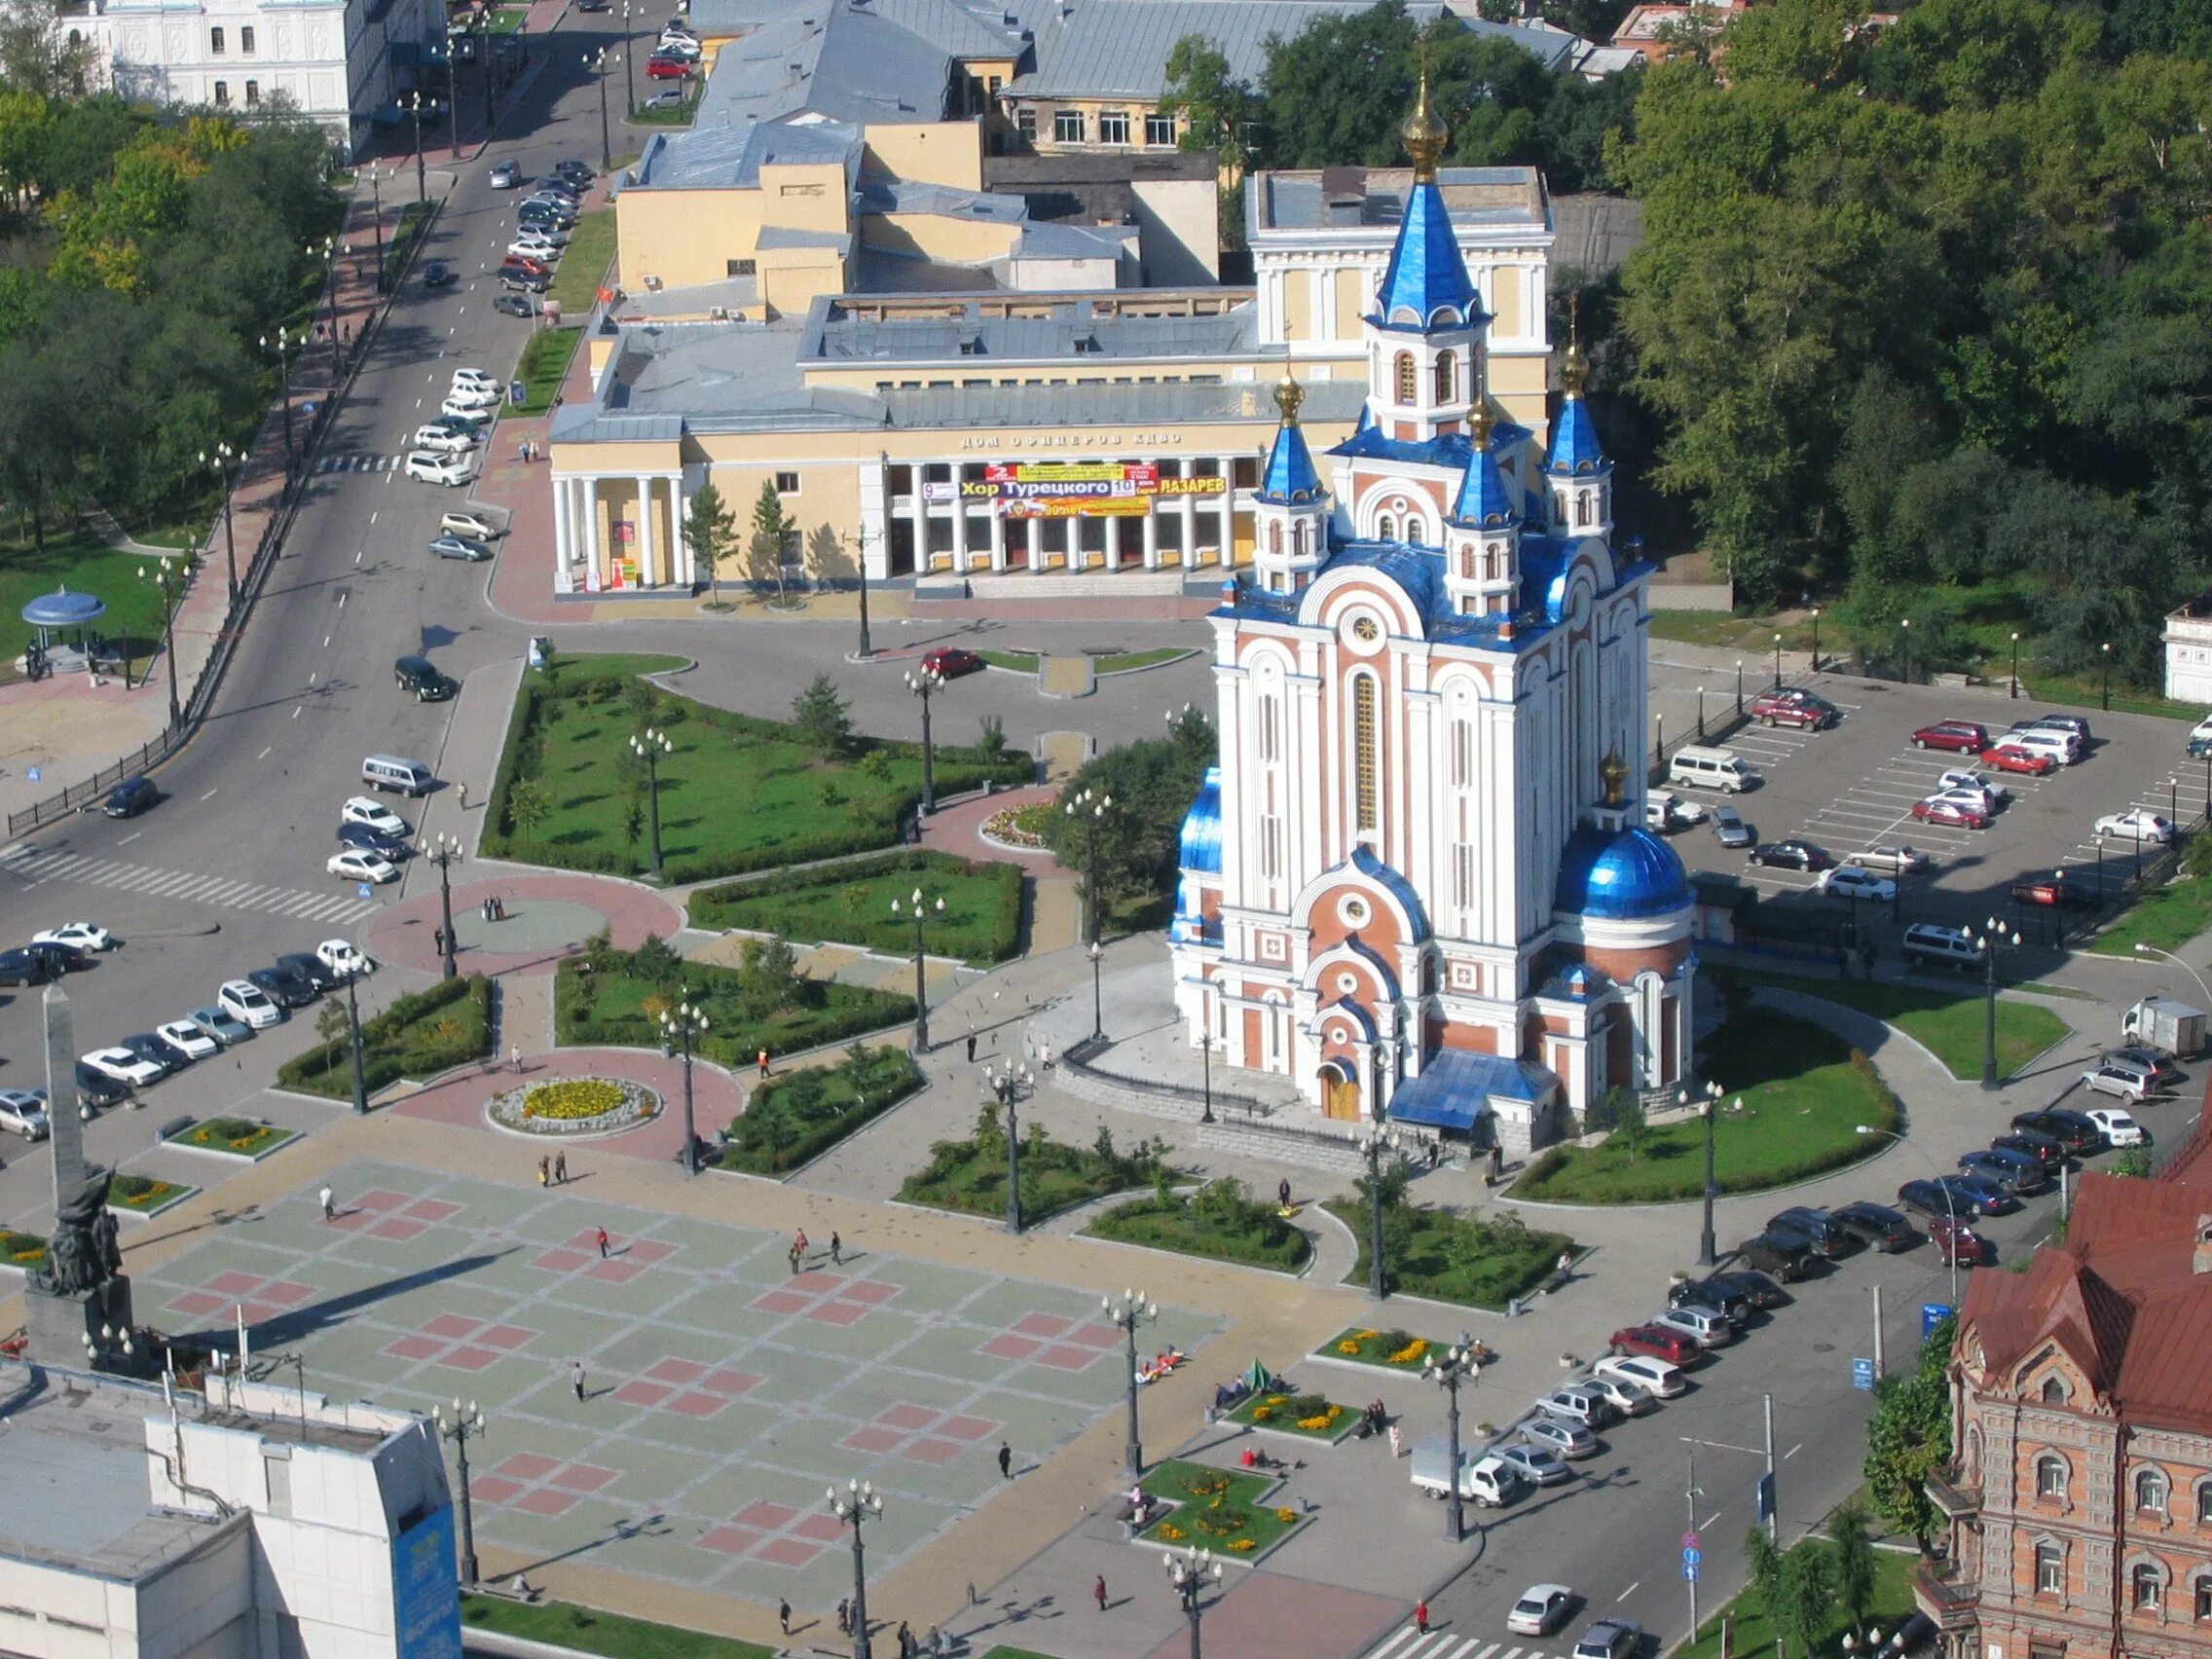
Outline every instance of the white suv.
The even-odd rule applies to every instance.
[[[1894,880],[1854,865],[1843,865],[1822,872],[1816,884],[1820,891],[1834,896],[1882,902],[1895,900],[1898,886]]]
[[[465,485],[473,481],[479,469],[479,460],[474,452],[453,455],[444,455],[425,450],[417,450],[408,454],[404,465],[405,474],[411,479],[452,487]]]
[[[341,810],[341,825],[360,825],[385,835],[402,838],[412,834],[412,827],[388,806],[371,796],[354,796],[347,799]]]
[[[260,1029],[275,1025],[284,1018],[283,1011],[249,980],[238,979],[223,983],[218,991],[217,1004],[223,1011],[251,1028]]]

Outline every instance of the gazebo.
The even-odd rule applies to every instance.
[[[50,669],[82,667],[90,655],[87,629],[105,612],[105,601],[91,593],[69,593],[64,585],[54,594],[36,597],[21,608],[21,619],[35,630],[37,648],[45,654]],[[65,642],[71,630],[75,636],[73,650],[66,643],[56,645],[57,638]],[[78,661],[64,662],[66,655],[74,655]]]

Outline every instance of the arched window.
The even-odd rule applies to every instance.
[[[1451,403],[1455,398],[1455,360],[1449,351],[1439,354],[1434,365],[1434,401],[1439,404]]]
[[[1379,828],[1379,765],[1377,717],[1377,682],[1373,676],[1362,674],[1355,677],[1352,685],[1352,722],[1354,776],[1354,828],[1358,832],[1372,832]]]
[[[1576,500],[1575,521],[1577,528],[1587,528],[1593,523],[1592,502],[1589,494],[1585,492],[1577,495]]]
[[[2155,1611],[2161,1609],[2164,1574],[2161,1568],[2153,1563],[2137,1563],[2129,1571],[2129,1603],[2134,1611]]]
[[[1411,405],[1416,401],[1418,387],[1416,363],[1412,352],[1401,351],[1395,357],[1395,400],[1402,405]]]
[[[1377,535],[1380,540],[1386,541],[1394,540],[1396,535],[1396,521],[1390,514],[1382,514],[1378,521]]]
[[[2134,1481],[2134,1504],[2138,1512],[2163,1516],[2166,1512],[2168,1496],[2168,1483],[2163,1473],[2157,1469],[2144,1469],[2137,1472]]]
[[[2046,1455],[2038,1458],[2035,1465],[2037,1498],[2061,1499],[2066,1495],[2067,1480],[2066,1465],[2060,1457]]]
[[[2046,1376],[2041,1386],[2040,1397],[2043,1403],[2064,1405],[2068,1398],[2068,1391],[2064,1382],[2057,1375]]]
[[[2046,1595],[2062,1595],[2064,1587],[2064,1556],[2062,1546],[2055,1542],[2046,1540],[2036,1543],[2034,1551],[2036,1593]]]
[[[1309,526],[1303,520],[1293,526],[1293,553],[1301,558],[1309,552]]]
[[[1269,550],[1271,554],[1279,555],[1282,550],[1282,528],[1279,520],[1270,520],[1268,537]]]
[[[2199,1482],[2196,1491],[2196,1519],[2199,1526],[2212,1526],[2212,1480]]]
[[[2212,1622],[2212,1573],[2200,1573],[2194,1581],[2194,1615],[2196,1620],[2202,1622]]]

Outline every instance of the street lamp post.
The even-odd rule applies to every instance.
[[[1387,1291],[1384,1272],[1382,1191],[1382,1166],[1385,1153],[1395,1153],[1398,1138],[1393,1130],[1380,1127],[1362,1136],[1357,1147],[1368,1165],[1371,1235],[1371,1255],[1368,1295],[1378,1301],[1387,1298]]]
[[[418,204],[426,203],[426,166],[422,133],[422,95],[419,90],[410,94],[407,106],[412,114],[418,180]]]
[[[340,245],[336,237],[325,237],[318,249],[312,243],[310,247],[311,254],[319,251],[325,267],[324,286],[329,312],[328,333],[332,369],[332,396],[336,393],[338,381],[342,372],[339,343],[339,322],[335,289],[335,261]]]
[[[1024,1228],[1018,1188],[1019,1162],[1019,1134],[1017,1105],[1021,1090],[1033,1085],[1034,1077],[1026,1068],[1009,1061],[1003,1070],[995,1073],[986,1069],[985,1082],[1005,1114],[1008,1156],[1007,1230],[1017,1237]]]
[[[2020,635],[2016,630],[2010,633],[2011,662],[2009,688],[2009,699],[2017,699],[2019,692],[2019,650]]]
[[[662,756],[673,752],[673,743],[664,732],[652,727],[630,738],[631,751],[646,765],[648,780],[649,846],[649,873],[657,879],[662,873],[662,852],[657,794],[657,763]]]
[[[699,1172],[698,1140],[695,1129],[693,1095],[694,1042],[709,1029],[710,1022],[702,1007],[693,1007],[685,997],[676,1010],[661,1016],[664,1054],[680,1053],[682,1061],[684,1137],[681,1161],[687,1176],[695,1176]]]
[[[1774,689],[1780,690],[1783,682],[1782,660],[1783,635],[1778,631],[1773,634],[1774,657]]]
[[[1094,938],[1086,947],[1086,955],[1090,965],[1093,984],[1094,1023],[1092,1038],[1093,1042],[1102,1042],[1104,1037],[1102,1021],[1102,987],[1101,973],[1104,948]]]
[[[1201,1056],[1202,1103],[1201,1124],[1211,1124],[1215,1122],[1211,1107],[1210,1071],[1210,1051],[1214,1043],[1209,1030],[1201,1032],[1198,1041]]]
[[[934,786],[934,757],[931,717],[931,698],[945,682],[943,676],[932,667],[924,666],[919,674],[908,672],[903,677],[909,690],[920,698],[923,757],[923,793],[920,811],[923,817],[934,815],[936,808]]]
[[[1981,1087],[1986,1091],[1994,1091],[2000,1088],[1996,1046],[1997,972],[1997,950],[2001,946],[2008,943],[2017,946],[2022,937],[2015,931],[2008,937],[2001,922],[1996,917],[1985,918],[1984,932],[1976,941],[1985,958],[1985,1041]]]
[[[1900,640],[1900,683],[1909,683],[1910,618],[1906,617],[1899,620]]]
[[[457,976],[455,933],[451,901],[450,867],[453,863],[463,860],[462,845],[459,836],[447,831],[440,831],[424,851],[424,856],[438,868],[440,876],[443,929],[442,978],[451,979]]]
[[[587,54],[584,59],[585,67],[596,72],[599,80],[600,108],[603,147],[602,172],[611,171],[611,148],[607,96],[606,70],[610,58],[619,57],[621,54],[612,54],[605,47],[594,54]]]
[[[1190,1641],[1190,1659],[1201,1659],[1201,1600],[1208,1587],[1218,1588],[1222,1580],[1222,1565],[1212,1559],[1210,1551],[1201,1548],[1179,1560],[1171,1553],[1162,1554],[1162,1562],[1188,1623]]]
[[[458,1465],[461,1530],[460,1579],[463,1588],[473,1588],[479,1581],[479,1571],[473,1537],[473,1526],[469,1480],[468,1442],[486,1434],[488,1425],[478,1405],[471,1400],[465,1407],[458,1397],[452,1403],[450,1419],[442,1408],[433,1406],[431,1413],[435,1433],[455,1446]]]
[[[242,458],[227,441],[220,441],[212,453],[201,452],[199,461],[217,472],[222,484],[222,502],[225,531],[229,603],[235,608],[239,598],[240,590],[236,567],[232,498],[238,464]]]
[[[637,103],[634,85],[634,37],[632,25],[633,8],[632,0],[624,0],[621,11],[626,87],[626,99],[629,116],[634,120],[637,114]],[[642,3],[635,8],[638,15],[643,15]]]
[[[377,264],[377,288],[381,298],[385,288],[385,244],[382,229],[381,189],[381,168],[373,164],[368,170],[372,189],[373,210],[373,227]]]
[[[1820,608],[1815,607],[1810,611],[1811,634],[1811,671],[1817,674],[1820,668],[1821,660],[1819,645],[1819,625],[1821,613]]]
[[[2100,656],[2102,668],[2100,698],[2100,709],[2110,712],[2111,645],[2109,642],[2100,645]]]
[[[918,886],[906,901],[892,900],[893,913],[909,915],[914,930],[914,998],[916,1005],[914,1026],[914,1051],[917,1055],[928,1051],[930,1045],[927,1020],[924,940],[925,917],[931,913],[941,913],[944,907],[941,896],[928,901]]]
[[[1449,1451],[1447,1494],[1448,1500],[1447,1539],[1456,1544],[1463,1540],[1462,1496],[1458,1475],[1460,1461],[1459,1412],[1459,1390],[1463,1383],[1480,1381],[1474,1354],[1468,1348],[1453,1346],[1440,1357],[1431,1352],[1424,1368],[1424,1376],[1447,1390],[1448,1400]]]
[[[1095,942],[1099,936],[1099,913],[1096,867],[1097,829],[1114,803],[1112,795],[1087,788],[1068,800],[1064,807],[1066,815],[1082,824],[1086,834],[1086,903],[1088,938]]]
[[[173,634],[176,589],[179,584],[168,558],[165,556],[156,560],[152,569],[142,564],[137,571],[141,579],[154,581],[159,585],[163,598],[163,624],[164,647],[167,665],[169,722],[172,729],[182,723]]]
[[[274,350],[279,358],[284,432],[286,489],[290,488],[295,463],[291,389],[289,374],[289,349],[298,342],[288,339],[283,329],[278,328],[274,337],[262,336],[259,343],[264,350]]]
[[[365,1116],[368,1110],[365,1080],[362,1032],[358,1015],[355,974],[349,973],[346,983],[350,1060],[351,1105],[355,1115]]]
[[[851,1528],[854,1580],[852,1604],[852,1659],[872,1659],[866,1604],[865,1550],[862,1528],[865,1519],[881,1516],[884,1504],[869,1483],[850,1481],[842,1495],[833,1485],[828,1489],[827,1504],[831,1515]]]
[[[1945,1173],[1924,1150],[1898,1131],[1887,1130],[1862,1124],[1855,1125],[1855,1133],[1891,1139],[1917,1151],[1937,1178],[1936,1185],[1943,1197],[1947,1215],[1953,1226],[1954,1235],[1950,1247],[1950,1306],[1954,1311],[1959,1308],[1958,1246],[1956,1235],[1959,1220],[1955,1196],[1944,1177]]]
[[[1112,1323],[1124,1332],[1125,1338],[1126,1435],[1124,1472],[1133,1478],[1142,1476],[1144,1468],[1138,1415],[1136,1371],[1137,1367],[1136,1333],[1141,1324],[1158,1319],[1157,1305],[1148,1302],[1142,1292],[1125,1288],[1119,1305],[1110,1296],[1102,1299],[1102,1308]]]
[[[1704,1124],[1704,1160],[1703,1215],[1698,1261],[1700,1267],[1717,1266],[1717,1256],[1714,1224],[1714,1203],[1717,1194],[1715,1175],[1715,1118],[1721,1090],[1717,1083],[1708,1079],[1700,1111]],[[1689,1097],[1688,1088],[1677,1090],[1677,1099],[1686,1104]]]
[[[2134,953],[2157,957],[2183,969],[2196,983],[2208,1006],[2212,1006],[2212,985],[2208,985],[2203,977],[2179,956],[2171,952],[2139,941],[2134,944]]]

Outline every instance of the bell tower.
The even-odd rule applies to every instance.
[[[1577,311],[1570,309],[1570,337],[1562,364],[1564,396],[1544,468],[1548,485],[1550,528],[1555,535],[1574,538],[1595,536],[1609,542],[1613,529],[1610,493],[1611,463],[1604,454],[1584,395],[1588,369],[1579,348]]]
[[[1299,413],[1306,393],[1288,368],[1272,393],[1280,414],[1280,423],[1253,498],[1256,541],[1254,566],[1257,582],[1263,592],[1290,594],[1305,586],[1326,559],[1330,503],[1300,427]]]

